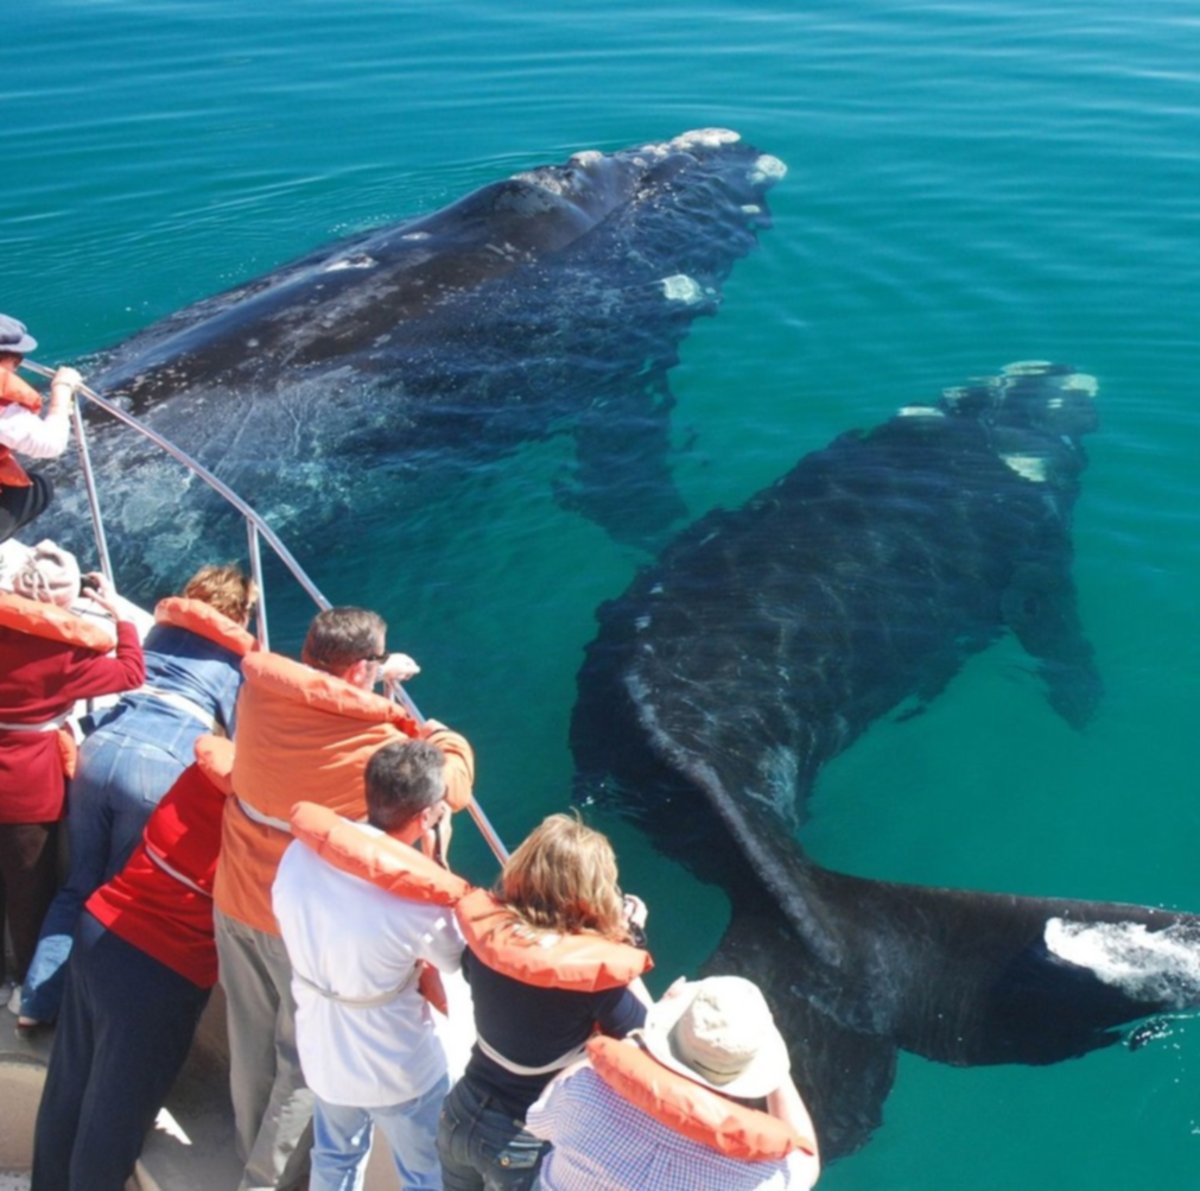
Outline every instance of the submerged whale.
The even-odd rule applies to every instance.
[[[764,196],[786,169],[727,130],[708,129],[610,154],[588,152],[487,185],[439,211],[370,232],[318,252],[168,317],[101,357],[89,380],[202,462],[283,530],[304,531],[359,510],[364,499],[404,504],[403,479],[427,478],[422,500],[443,482],[532,441],[569,431],[577,442],[577,461],[558,495],[623,540],[643,543],[685,513],[668,471],[670,393],[666,377],[694,317],[715,312],[724,279],[770,221]],[[182,483],[176,466],[121,435],[115,442],[103,432],[95,453],[107,517],[142,560],[156,535],[179,547],[202,540],[213,506],[162,500]]]
[[[1036,659],[1051,705],[1076,728],[1089,721],[1102,688],[1076,609],[1070,524],[1085,460],[1081,439],[1096,423],[1093,379],[1060,366],[1030,362],[944,393],[937,402],[911,407],[870,431],[844,434],[735,511],[714,511],[681,533],[620,597],[600,607],[598,635],[587,648],[571,732],[582,795],[619,797],[666,850],[730,891],[733,920],[708,967],[750,975],[763,985],[791,1044],[795,1074],[810,1104],[826,1156],[851,1152],[878,1126],[899,1047],[949,1064],[1052,1063],[1115,1042],[1128,1022],[1200,1004],[1200,918],[1151,908],[899,885],[831,872],[809,858],[794,837],[819,769],[887,713],[914,714],[948,684],[965,659],[1007,631]]]

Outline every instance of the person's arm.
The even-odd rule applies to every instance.
[[[71,402],[75,389],[83,380],[75,369],[60,368],[51,382],[49,407],[45,419],[17,405],[7,406],[0,414],[0,442],[11,449],[32,459],[49,459],[61,455],[66,448],[69,439]]]
[[[645,1022],[647,1006],[652,1002],[647,993],[645,1001],[629,986],[600,994],[596,1009],[596,1022],[603,1034],[617,1038],[623,1038],[633,1030],[641,1027]]]
[[[473,750],[464,737],[435,720],[427,720],[425,726],[427,730],[426,739],[443,753],[445,760],[446,799],[453,811],[463,810],[471,800],[475,771]]]
[[[766,1101],[766,1109],[769,1114],[785,1123],[806,1142],[819,1172],[820,1166],[819,1151],[815,1128],[809,1112],[793,1081],[789,1075],[776,1090],[768,1094]]]
[[[121,607],[115,590],[103,575],[95,572],[85,576],[94,582],[87,593],[90,598],[117,620],[115,657],[99,656],[81,650],[75,664],[68,670],[63,684],[57,693],[67,701],[130,690],[141,685],[145,679],[145,660],[136,627],[131,621],[121,619]]]

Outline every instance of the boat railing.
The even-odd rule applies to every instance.
[[[269,625],[266,604],[266,588],[262,569],[261,544],[264,540],[321,611],[332,606],[278,536],[258,513],[231,488],[195,459],[169,440],[122,408],[85,384],[79,384],[76,391],[98,408],[154,444],[212,489],[241,515],[246,525],[251,573],[260,593],[256,614],[257,637],[262,648],[269,649]],[[100,567],[107,580],[114,583],[114,576],[80,402],[72,402],[72,423],[85,484]],[[473,819],[496,858],[503,864],[508,859],[508,852],[477,800],[473,797],[467,806]],[[392,694],[418,723],[424,723],[424,717],[402,684],[392,684]],[[21,367],[44,378],[54,377],[55,369],[24,359]]]

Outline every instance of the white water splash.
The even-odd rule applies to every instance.
[[[678,274],[660,279],[660,285],[666,298],[671,301],[678,301],[690,305],[695,305],[702,301],[705,296],[704,288],[694,279],[685,274]]]
[[[1149,1003],[1155,1002],[1179,1010],[1195,1006],[1200,1000],[1200,933],[1193,927],[1181,923],[1153,932],[1140,923],[1081,923],[1052,917],[1046,923],[1044,937],[1049,952],[1073,964],[1090,969],[1103,983],[1118,989],[1133,1000]]]
[[[1044,483],[1047,479],[1047,462],[1045,458],[1040,456],[1023,454],[1002,454],[998,457],[1004,464],[1021,477],[1036,483]]]
[[[767,154],[758,157],[748,175],[749,181],[756,186],[764,183],[773,184],[785,177],[788,171],[785,163],[778,158]]]

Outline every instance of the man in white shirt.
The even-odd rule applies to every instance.
[[[334,867],[298,839],[285,851],[272,890],[273,907],[293,970],[293,990],[297,1004],[297,1041],[302,1071],[315,1099],[311,1191],[361,1188],[374,1124],[384,1131],[405,1189],[442,1189],[435,1139],[441,1103],[449,1087],[446,1056],[417,983],[419,960],[448,973],[459,971],[464,944],[451,908],[409,900]],[[445,799],[444,756],[438,748],[420,740],[383,745],[370,759],[365,774],[368,823],[357,828],[418,847],[444,864],[450,817]]]
[[[37,472],[29,473],[16,461],[15,452],[36,459],[53,458],[62,454],[68,443],[71,398],[83,379],[73,368],[59,368],[51,382],[49,408],[45,417],[41,416],[42,398],[15,373],[24,356],[36,348],[36,341],[28,333],[24,324],[8,315],[0,314],[0,543],[5,541],[40,514],[48,506],[54,489],[48,478]]]

